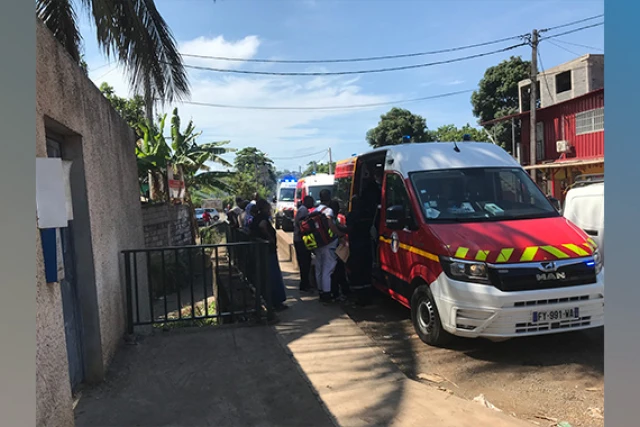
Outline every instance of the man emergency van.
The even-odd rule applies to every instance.
[[[341,196],[342,200],[359,197],[358,208],[372,212],[373,261],[371,282],[376,287],[410,309],[416,334],[428,345],[441,345],[452,335],[464,337],[483,337],[496,340],[593,328],[604,325],[604,271],[596,243],[582,230],[561,215],[523,169],[506,151],[494,144],[477,142],[439,143],[406,144],[380,148],[341,163],[345,170],[336,171],[336,191],[339,195],[349,188],[349,197]]]

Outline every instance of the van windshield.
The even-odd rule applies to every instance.
[[[321,191],[326,189],[327,190],[331,192],[333,192],[333,186],[331,185],[316,185],[312,186],[308,186],[308,194],[312,196],[317,203],[319,200],[319,196]]]
[[[468,168],[464,169],[416,172],[409,175],[418,196],[423,213],[427,221],[436,222],[471,222],[524,219],[555,217],[560,215],[523,169],[517,168]]]
[[[285,202],[289,202],[294,201],[295,189],[296,188],[281,188],[280,191],[279,201]]]

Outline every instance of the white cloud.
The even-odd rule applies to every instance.
[[[174,104],[165,108],[169,114],[176,105],[184,122],[192,118],[198,130],[203,131],[200,142],[231,139],[230,146],[237,148],[256,146],[274,158],[293,157],[315,152],[331,147],[335,150],[344,143],[353,144],[353,140],[344,140],[345,126],[350,132],[349,119],[357,117],[364,110],[252,110],[208,107],[185,104]],[[364,92],[357,77],[322,76],[312,77],[253,77],[189,70],[192,93],[190,101],[208,103],[243,106],[278,107],[329,107],[384,102],[402,97],[402,95],[381,95]],[[249,58],[256,56],[260,43],[259,37],[249,36],[236,42],[229,42],[220,36],[213,38],[200,38],[180,43],[181,51],[210,56],[221,56]],[[98,85],[104,81],[108,82],[121,97],[129,95],[127,80],[122,68],[116,66],[107,74],[109,67],[90,72],[90,77]],[[277,159],[277,167],[295,169],[311,160],[317,160],[312,157],[299,159]],[[331,118],[341,118],[339,128],[323,121]],[[95,63],[90,63],[89,68],[103,65],[98,58]],[[379,116],[379,112],[367,111],[363,114]],[[205,60],[209,65],[220,67],[211,63],[220,61]],[[228,68],[239,63],[227,63]],[[188,63],[194,63],[194,58],[189,58]],[[360,133],[358,128],[354,133]]]
[[[235,41],[228,41],[221,35],[213,38],[201,37],[192,40],[179,43],[179,49],[181,53],[197,55],[245,59],[250,59],[255,56],[261,43],[260,38],[254,35],[247,36],[242,39]],[[243,64],[241,61],[221,61],[201,58],[185,57],[188,64],[225,69],[237,68]]]

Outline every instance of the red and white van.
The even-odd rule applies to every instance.
[[[420,143],[383,147],[337,164],[334,192],[340,200],[350,200],[355,194],[368,203],[375,203],[372,225],[376,227],[377,240],[374,244],[374,265],[371,272],[373,285],[410,309],[416,333],[427,344],[440,345],[451,335],[466,337],[484,337],[495,340],[592,328],[604,325],[604,271],[596,244],[588,235],[560,214],[523,169],[505,150],[491,143],[464,142],[460,143]],[[371,180],[378,175],[379,185]]]
[[[319,195],[322,190],[326,189],[333,192],[334,178],[334,174],[315,174],[298,179],[294,200],[294,207],[298,208],[306,196],[311,195],[317,203],[319,200]]]

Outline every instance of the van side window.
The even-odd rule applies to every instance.
[[[403,179],[398,174],[393,173],[386,176],[385,185],[385,209],[390,207],[399,205],[404,207],[406,217],[413,220],[413,218],[409,196]]]

